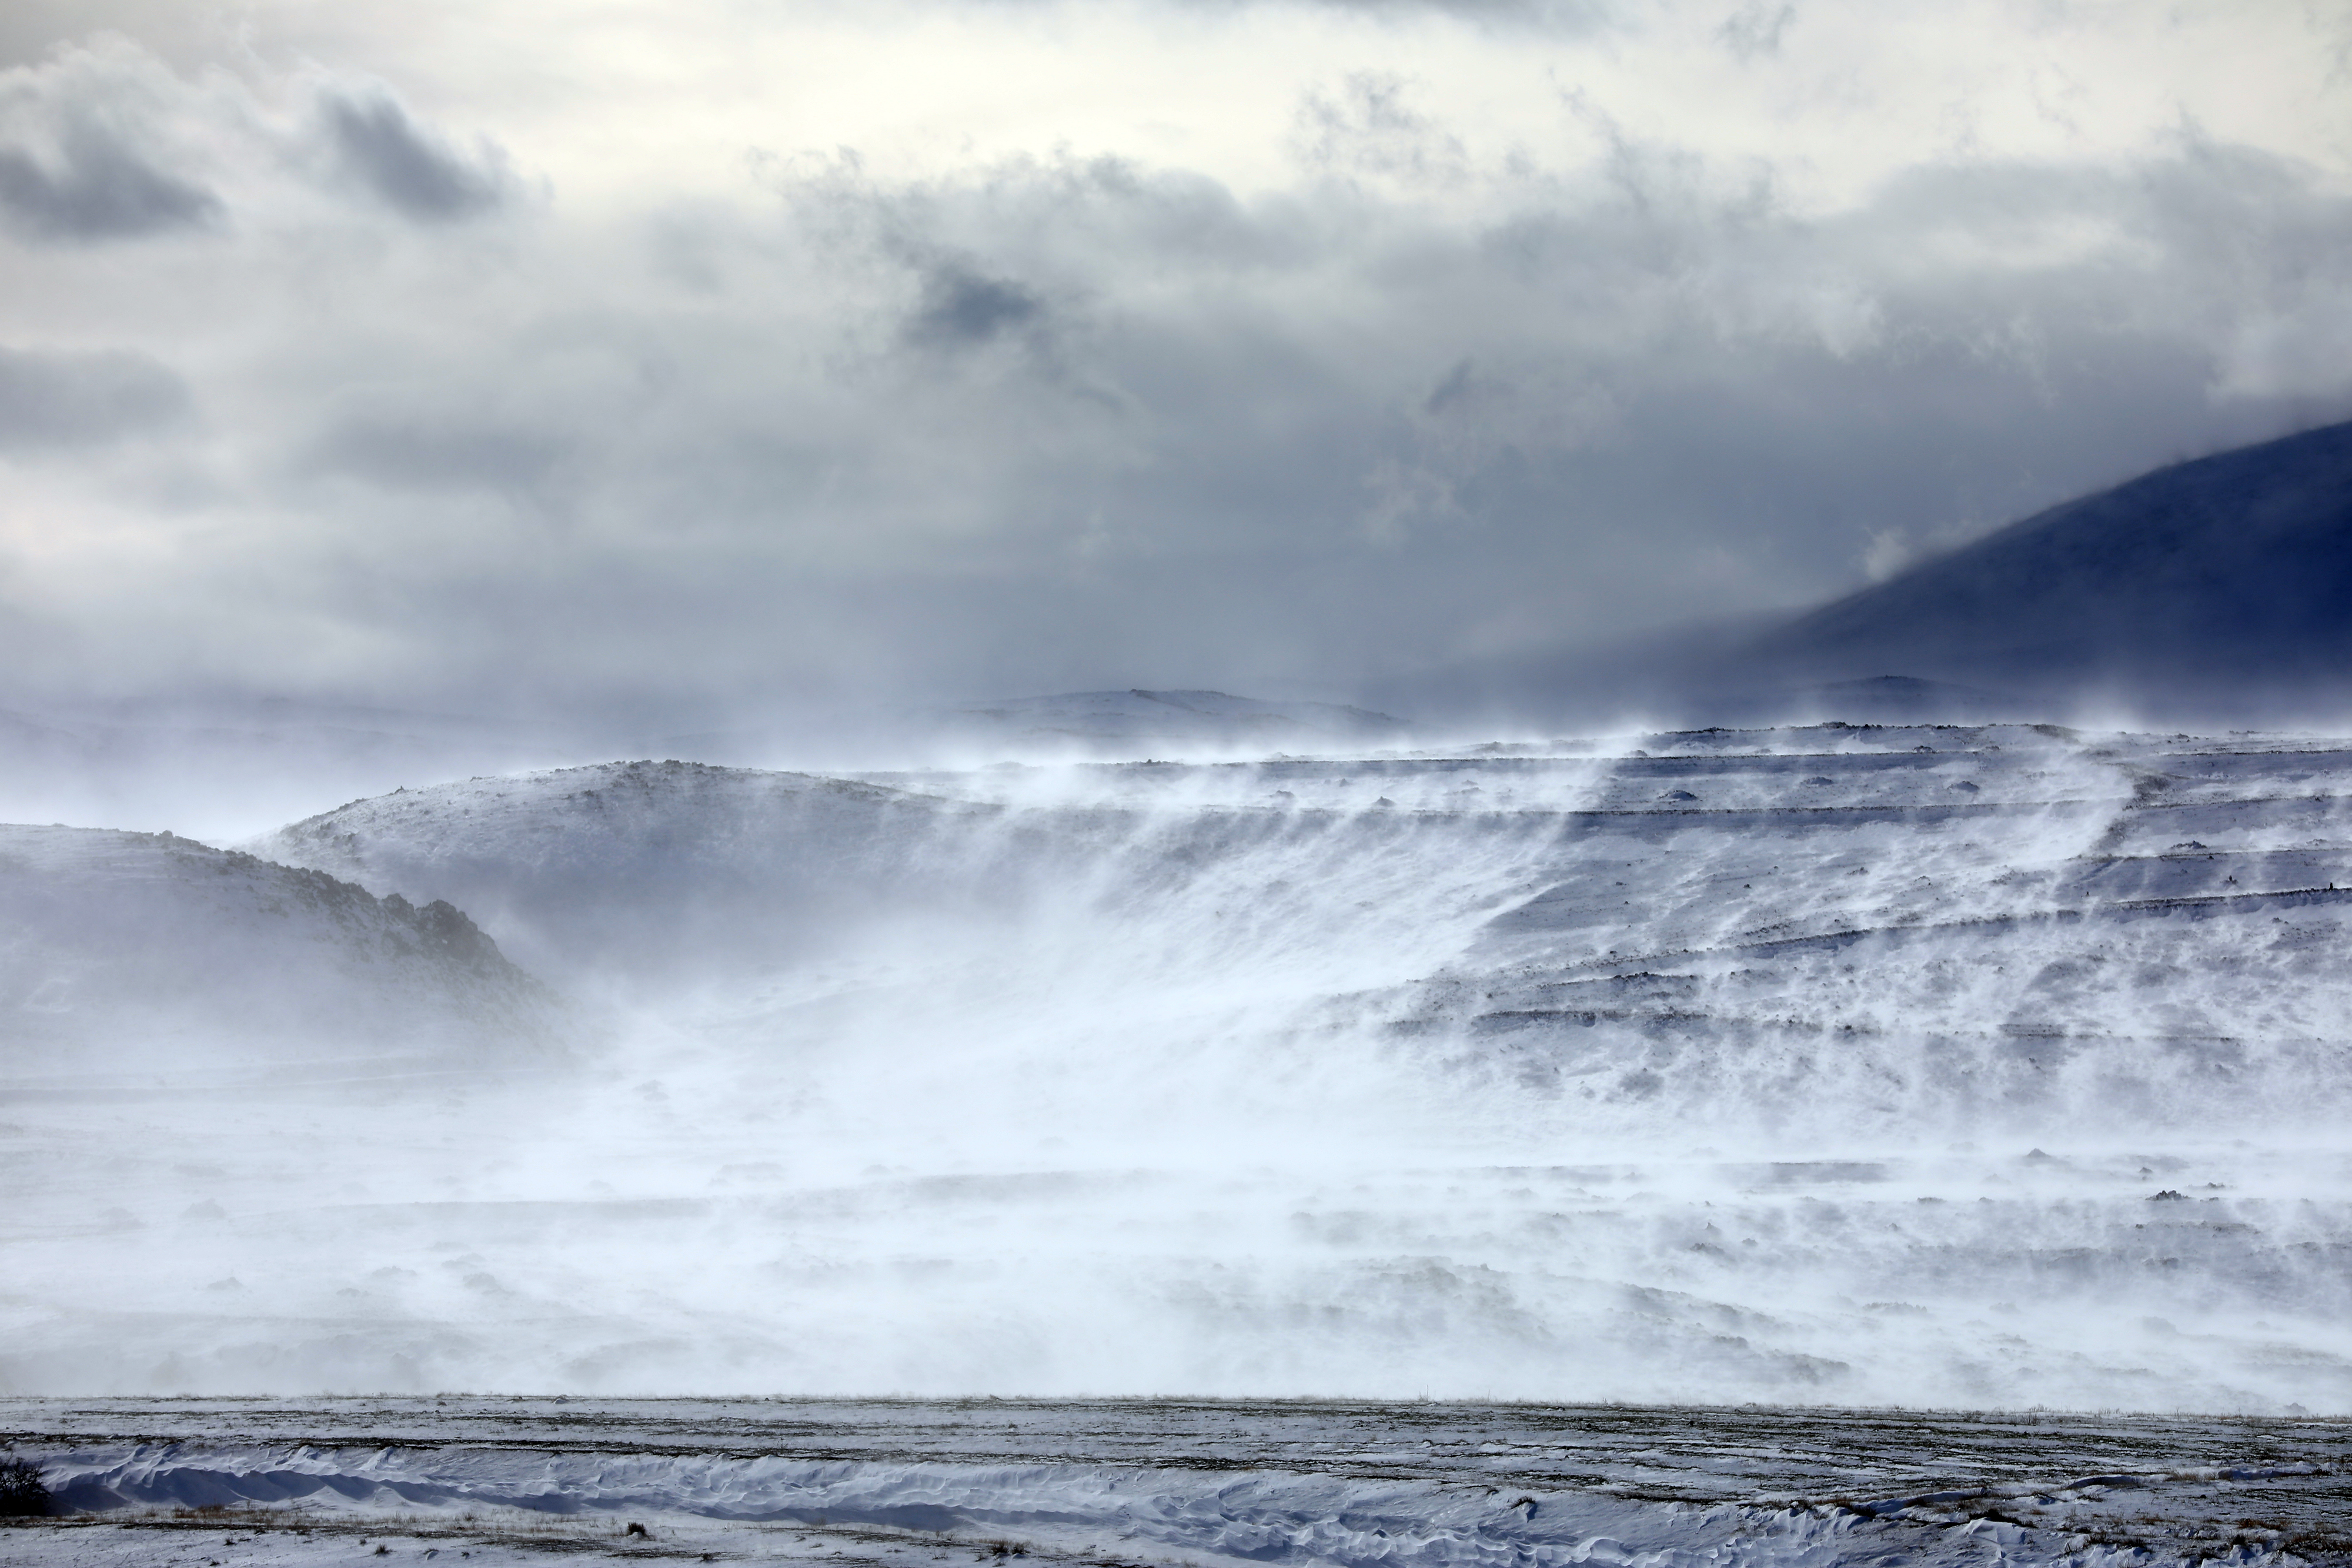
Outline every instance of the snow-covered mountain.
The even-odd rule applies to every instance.
[[[552,1000],[459,911],[444,903],[378,897],[349,883],[162,834],[9,825],[0,828],[0,1044],[6,1084],[69,1083],[96,1073],[184,1082],[190,1073],[235,1069],[348,1073],[358,1061],[391,1057],[480,1064],[509,1063],[547,1051],[555,1017]]]
[[[2345,760],[2328,748],[2132,740],[2098,747],[2050,728],[1831,728],[1669,736],[1623,757],[1512,747],[1460,756],[1031,768],[843,780],[672,763],[630,763],[401,792],[294,824],[253,847],[414,900],[448,899],[553,972],[772,984],[812,961],[920,948],[925,963],[1013,948],[1020,966],[1185,989],[1247,976],[1278,994],[1445,1041],[1467,1061],[1521,1052],[1532,1030],[1550,1074],[1571,1057],[1609,1084],[1661,1048],[1584,1031],[1596,1020],[1660,1026],[1708,1069],[1642,1092],[1716,1102],[1751,1056],[1787,1067],[1764,1043],[1830,1031],[1841,1049],[1778,1088],[1768,1073],[1740,1104],[1794,1092],[1796,1078],[1895,1072],[1865,1103],[1895,1118],[1942,1096],[1952,1114],[1982,1114],[1985,1094],[1881,1061],[1933,1047],[1996,1077],[2018,1071],[2019,1040],[2052,1038],[2066,1060],[2173,1040],[2160,1059],[2187,1072],[2199,1040],[2247,1043],[2250,1009],[2279,1051],[2328,1036],[2352,990],[2270,925],[2330,920],[2352,877],[2326,791]],[[2169,954],[2161,967],[2115,967],[2116,945]],[[1988,956],[1972,977],[1951,971],[1959,951]],[[2057,1111],[2063,1073],[2029,1099]],[[1867,986],[1840,983],[1866,952]],[[2203,919],[2261,910],[2263,922]]]

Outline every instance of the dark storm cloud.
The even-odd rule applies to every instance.
[[[0,348],[0,451],[26,452],[96,446],[166,427],[185,419],[192,402],[184,382],[166,367],[131,352],[47,354]]]
[[[536,410],[533,419],[373,416],[337,427],[316,458],[383,494],[347,516],[367,538],[407,537],[438,508],[487,496],[528,508],[559,480],[591,547],[519,570],[491,529],[479,549],[362,557],[373,582],[403,581],[427,669],[497,669],[542,683],[689,685],[709,701],[791,681],[989,692],[1129,681],[1330,686],[1823,596],[1857,581],[1870,550],[1936,547],[2159,462],[2324,417],[2346,402],[2329,337],[2352,282],[2352,205],[2281,160],[2195,142],[2133,166],[1973,165],[1917,172],[1833,220],[1796,217],[1748,175],[1630,142],[1586,178],[1532,183],[1487,219],[1457,224],[1381,194],[1377,176],[1247,201],[1197,177],[1116,163],[1025,163],[907,185],[832,179],[782,188],[784,231],[707,239],[731,291],[686,290],[671,326],[645,295],[593,308],[560,298],[457,350],[373,378],[404,387],[415,404]]]
[[[907,337],[918,345],[951,348],[981,344],[1040,323],[1045,314],[1044,301],[1016,282],[990,277],[960,262],[946,262],[929,268],[924,275],[921,301],[907,324]]]
[[[469,159],[422,127],[389,94],[372,92],[351,94],[331,91],[322,95],[320,109],[338,168],[355,185],[409,218],[423,222],[452,222],[479,215],[502,205],[512,186],[501,152],[486,145]]]
[[[892,406],[897,432],[846,431],[865,462],[824,465],[825,507],[881,516],[907,509],[880,452],[921,452],[923,470],[986,474],[982,487],[929,502],[961,518],[953,540],[895,560],[874,589],[1011,688],[1124,669],[1335,676],[1808,599],[1849,584],[1882,538],[1930,549],[2179,454],[2269,434],[2345,405],[2341,381],[2288,320],[2326,329],[2351,288],[2352,207],[2291,162],[2194,141],[2126,167],[1990,162],[1918,171],[1844,215],[1810,220],[1785,211],[1767,179],[1628,140],[1585,179],[1532,182],[1494,217],[1457,225],[1391,203],[1373,185],[1244,202],[1123,165],[1001,167],[968,183],[863,190],[877,252],[989,256],[986,268],[929,274],[919,321],[959,343],[1024,328],[1042,291],[1089,300],[1051,373],[1013,366],[962,392],[931,383]],[[1326,122],[1444,139],[1376,83],[1345,83]],[[790,487],[742,488],[782,517],[805,504]],[[1183,242],[1178,214],[1223,214]]]

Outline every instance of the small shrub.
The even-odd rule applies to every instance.
[[[21,1457],[0,1458],[0,1517],[39,1517],[48,1513],[51,1499],[38,1466]]]

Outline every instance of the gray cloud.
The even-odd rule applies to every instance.
[[[99,127],[69,124],[59,139],[56,154],[43,160],[23,146],[0,146],[0,209],[19,231],[45,240],[81,242],[132,238],[171,229],[200,225],[219,216],[221,204],[209,191],[155,168]]]
[[[96,446],[167,427],[186,418],[193,403],[184,382],[167,368],[142,355],[122,352],[47,354],[0,348],[0,450],[19,452]]]
[[[1194,172],[1113,158],[1013,160],[917,180],[876,179],[852,157],[764,163],[764,200],[572,224],[559,204],[525,230],[425,222],[393,243],[274,141],[219,177],[256,215],[205,246],[122,249],[122,318],[205,335],[206,421],[170,474],[61,445],[68,407],[141,407],[30,393],[9,404],[54,421],[43,485],[86,460],[93,507],[149,483],[199,491],[215,545],[177,577],[121,573],[73,612],[82,668],[196,672],[226,685],[283,679],[406,703],[755,704],[784,692],[879,697],[1124,685],[1357,690],[1398,676],[1821,598],[1855,584],[1895,540],[1928,549],[2173,458],[2352,413],[2352,203],[2293,162],[2189,137],[2128,162],[1972,162],[1915,169],[1839,213],[1791,211],[1762,161],[1730,167],[1618,131],[1591,162],[1492,166],[1386,78],[1362,78],[1309,105],[1289,187],[1244,194]],[[80,256],[29,249],[27,288],[79,299]],[[37,604],[47,568],[12,562],[0,610]],[[0,661],[37,673],[51,644],[23,641],[0,613]]]
[[[42,67],[0,70],[0,224],[32,240],[71,244],[124,240],[215,223],[222,216],[222,203],[202,180],[185,170],[168,127],[171,99],[185,91],[178,80],[135,49],[119,44],[65,51]]]
[[[1235,9],[1246,5],[1298,5],[1307,7],[1393,16],[1434,14],[1481,22],[1537,25],[1559,31],[1582,32],[1594,30],[1612,24],[1625,8],[1604,0],[1182,0],[1191,8],[1207,10]]]
[[[2319,398],[2236,356],[2277,319],[2327,316],[2347,289],[2326,275],[2329,237],[2352,242],[2352,208],[2286,165],[2194,146],[2129,171],[2021,166],[1925,171],[1836,222],[1798,220],[1739,181],[1717,189],[1687,161],[1633,155],[1588,187],[1544,186],[1493,222],[1456,228],[1349,190],[1242,203],[1182,176],[1075,165],[998,169],[968,182],[799,195],[787,221],[821,223],[827,246],[765,246],[783,315],[739,292],[731,342],[678,338],[661,392],[567,413],[579,486],[632,544],[552,581],[509,581],[483,662],[526,667],[593,601],[605,653],[649,676],[692,668],[711,690],[776,669],[879,684],[1014,690],[1157,679],[1344,685],[1364,675],[1809,599],[1851,584],[1885,528],[1954,538],[2176,455],[2264,434],[2347,406],[2341,382]],[[463,373],[523,407],[580,356],[575,321],[563,357],[508,339]],[[992,360],[983,374],[935,373],[936,350],[1028,335],[1053,322],[1055,354]],[[2214,203],[2237,214],[2241,241],[2216,253],[2199,239]],[[896,285],[910,246],[932,256],[911,316]],[[636,311],[604,327],[616,359],[645,353]],[[864,204],[866,246],[840,244],[849,201]],[[1083,296],[1082,318],[1044,303]]]
[[[779,522],[814,505],[861,516],[950,513],[951,537],[877,561],[871,590],[1005,688],[1213,667],[1204,679],[1323,679],[1808,599],[1850,583],[1885,528],[1953,538],[2188,450],[2266,434],[2347,406],[2341,378],[2319,394],[2245,352],[2279,319],[2326,320],[2352,287],[2319,236],[2352,239],[2352,207],[2277,160],[2196,144],[2128,170],[2017,164],[1923,171],[1837,221],[1799,220],[1744,177],[1727,180],[1665,150],[1633,148],[1588,185],[1540,184],[1493,221],[1455,229],[1352,192],[1234,205],[1216,244],[1170,242],[1173,212],[1221,211],[1180,179],[1072,168],[997,171],[964,188],[868,192],[876,231],[992,260],[984,277],[1052,278],[1094,301],[1053,374],[1009,371],[963,393],[934,385],[836,434],[821,494],[740,486]],[[910,497],[889,455],[922,453],[917,471],[970,486]],[[2236,242],[2204,239],[2217,203]],[[887,355],[865,370],[882,406]],[[1072,393],[1080,381],[1114,394],[1089,404]]]
[[[1043,300],[1016,282],[987,276],[961,262],[943,262],[925,270],[921,299],[906,328],[910,341],[926,346],[954,347],[975,345],[1039,324],[1045,311]]]
[[[416,420],[358,417],[338,423],[314,446],[310,462],[318,470],[343,474],[391,490],[425,492],[482,489],[519,497],[540,490],[562,455],[562,443],[543,434],[491,422],[475,423],[439,416]]]
[[[1749,0],[1727,16],[1717,28],[1717,37],[1739,60],[1749,61],[1774,56],[1780,52],[1784,35],[1796,17],[1796,7],[1791,4],[1770,5],[1765,0]]]
[[[513,185],[501,152],[485,143],[470,159],[417,124],[390,94],[330,92],[322,94],[319,110],[340,171],[355,185],[409,218],[423,222],[451,222],[484,214],[507,202]]]
[[[1461,183],[1467,175],[1467,153],[1459,138],[1412,110],[1406,100],[1410,85],[1401,78],[1380,73],[1350,73],[1337,94],[1309,93],[1298,115],[1302,154],[1311,165],[1339,172],[1381,175],[1411,183],[1446,184]]]

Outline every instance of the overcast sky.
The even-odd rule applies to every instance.
[[[2294,0],[2143,4],[1192,0],[12,0],[0,13],[0,656],[13,699],[221,688],[466,708],[961,696],[1139,685],[1344,696],[1388,675],[1819,600],[2042,505],[2170,459],[2352,415],[2352,9]]]

